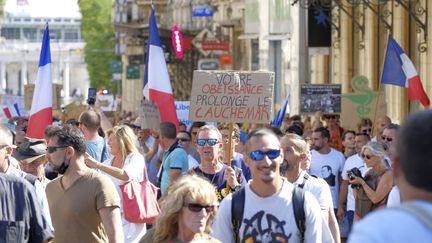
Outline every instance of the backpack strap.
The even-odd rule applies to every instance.
[[[309,178],[310,177],[306,172],[303,177],[304,178],[302,183],[297,185],[299,187],[302,189],[304,188],[306,182]]]
[[[305,225],[304,199],[305,201],[304,195],[305,193],[303,189],[298,186],[294,186],[293,194],[292,199],[294,215],[297,227],[300,233],[300,242],[304,242],[304,236],[306,228]]]
[[[427,227],[430,229],[428,230],[432,230],[432,214],[420,206],[413,203],[403,203],[405,204],[401,204],[398,208],[402,209],[402,210],[407,212],[414,216],[419,220]]]
[[[231,211],[232,223],[233,227],[234,239],[236,243],[240,243],[240,236],[239,232],[241,224],[243,217],[245,201],[245,189],[244,187],[232,194]]]
[[[104,155],[106,151],[106,145],[107,147],[105,138],[103,138],[103,143],[104,141],[103,146],[103,147],[101,155],[101,161],[99,161],[103,163],[104,161]]]

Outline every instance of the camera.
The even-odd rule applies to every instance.
[[[353,175],[354,176],[358,177],[363,178],[362,175],[361,171],[356,167],[353,168],[347,172],[348,176],[348,177],[350,180],[353,179]],[[354,188],[358,187],[358,185],[351,184],[351,187]]]

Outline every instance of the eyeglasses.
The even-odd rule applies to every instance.
[[[197,139],[196,142],[197,145],[201,146],[205,146],[206,142],[209,146],[213,146],[217,144],[218,143],[217,139]]]
[[[383,136],[381,137],[384,142],[386,139],[387,142],[391,142],[393,139],[394,138]]]
[[[253,160],[258,161],[264,159],[265,154],[268,158],[273,160],[274,159],[280,156],[281,151],[279,150],[275,150],[271,149],[266,152],[258,150],[253,151],[249,153],[249,157]]]
[[[190,141],[190,139],[186,138],[178,138],[178,141],[185,142],[186,142]]]
[[[363,154],[360,156],[364,159],[367,158],[365,159],[369,160],[373,157],[371,155],[367,155]]]
[[[46,149],[46,150],[49,154],[54,153],[57,149],[61,148],[65,148],[69,146],[48,146]]]
[[[185,205],[191,212],[195,212],[197,213],[202,211],[202,209],[205,209],[206,212],[209,213],[213,212],[215,207],[214,205],[203,205],[195,203],[189,203]]]

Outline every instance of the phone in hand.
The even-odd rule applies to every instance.
[[[94,105],[96,101],[96,89],[94,88],[89,88],[88,91],[88,96],[87,103],[90,105]]]

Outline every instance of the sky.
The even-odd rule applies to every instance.
[[[56,18],[60,17],[67,18],[80,18],[81,16],[78,5],[78,0],[6,0],[5,7],[5,13],[15,17],[43,17]]]

